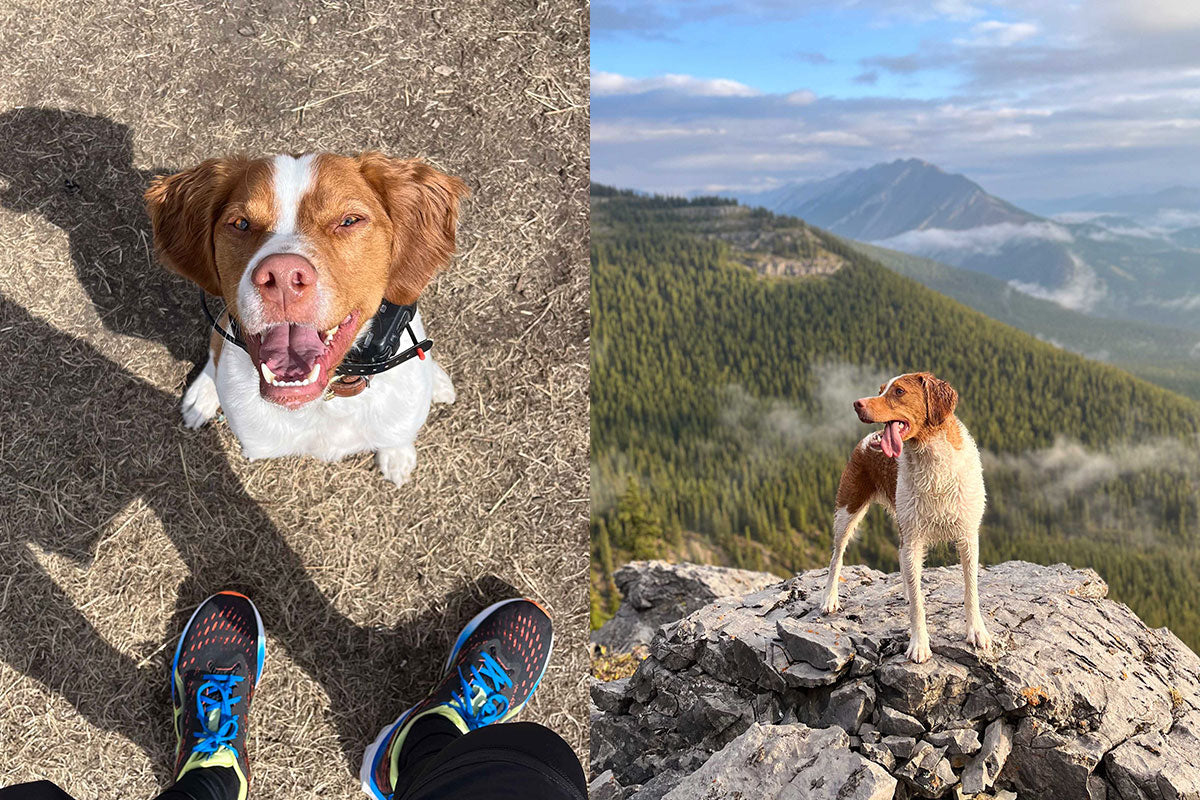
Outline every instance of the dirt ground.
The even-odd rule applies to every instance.
[[[217,588],[241,588],[259,603],[269,634],[267,671],[256,695],[250,737],[254,798],[356,797],[358,758],[379,728],[431,688],[455,632],[482,605],[519,592],[543,601],[556,620],[556,656],[525,718],[552,726],[582,753],[586,749],[587,419],[587,7],[577,0],[451,3],[319,0],[251,2],[20,0],[0,6],[0,754],[0,786],[44,776],[82,799],[151,797],[168,781],[173,743],[167,678],[173,645],[189,610]],[[250,463],[223,422],[187,432],[177,413],[180,393],[207,346],[196,288],[164,272],[153,260],[140,196],[149,178],[218,154],[370,149],[423,158],[467,181],[473,191],[460,222],[460,255],[421,300],[436,356],[457,384],[458,403],[436,407],[419,441],[416,479],[401,490],[383,480],[366,454],[334,465],[298,458]]]

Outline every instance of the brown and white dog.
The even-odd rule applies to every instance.
[[[372,451],[383,474],[398,485],[408,479],[417,462],[414,442],[433,402],[454,402],[454,389],[446,373],[430,358],[414,358],[373,377],[368,388],[357,395],[323,400],[331,378],[384,300],[401,305],[413,304],[434,273],[446,265],[454,250],[458,202],[468,192],[464,183],[417,161],[393,159],[372,151],[355,157],[323,154],[256,159],[218,158],[153,182],[146,195],[156,247],[165,264],[213,295],[222,295],[245,340],[246,350],[227,344],[214,332],[206,367],[184,393],[182,412],[187,427],[200,427],[222,409],[249,459],[300,454],[334,461],[352,453]],[[411,323],[416,339],[425,338],[419,313]]]
[[[909,604],[910,638],[907,657],[918,664],[931,656],[920,582],[926,546],[937,541],[954,541],[959,552],[964,576],[967,642],[987,651],[992,643],[977,606],[978,532],[986,505],[980,453],[964,425],[953,415],[959,395],[948,383],[924,372],[899,375],[880,387],[879,395],[856,400],[852,406],[863,423],[884,423],[884,428],[867,436],[855,447],[837,489],[832,555],[822,612],[830,615],[839,609],[838,585],[845,547],[873,501],[893,512],[900,530],[899,559]]]

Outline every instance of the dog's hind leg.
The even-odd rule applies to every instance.
[[[210,353],[208,360],[203,370],[187,388],[182,398],[181,411],[185,426],[191,429],[199,428],[209,421],[219,410],[219,401],[215,379],[216,375],[216,368],[214,356]]]
[[[964,598],[966,617],[966,638],[967,642],[985,651],[990,650],[992,639],[986,628],[979,610],[978,599],[978,536],[977,531],[971,538],[959,544],[959,548],[964,580]]]
[[[432,398],[433,402],[438,403],[453,404],[456,399],[456,392],[451,380],[448,375],[441,366],[434,361],[432,364],[433,368],[433,389]]]
[[[841,505],[835,510],[832,552],[822,610],[822,614],[834,614],[840,609],[839,592],[840,573],[846,548],[852,538],[858,525],[870,507],[869,502],[864,502],[853,511]]]
[[[902,530],[901,535],[903,543],[899,551],[899,560],[909,602],[910,630],[910,639],[907,655],[908,659],[915,663],[921,663],[931,658],[931,650],[926,626],[925,613],[921,583],[924,555],[924,544],[914,544],[906,533]]]

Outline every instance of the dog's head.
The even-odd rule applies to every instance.
[[[927,372],[900,375],[881,386],[877,396],[860,398],[852,404],[860,420],[865,423],[884,423],[884,430],[870,443],[881,449],[889,457],[896,458],[901,455],[904,441],[912,439],[922,441],[944,425],[952,418],[958,399],[957,392],[946,382]]]
[[[385,299],[398,304],[412,304],[438,269],[444,267],[453,253],[459,200],[468,193],[465,184],[418,161],[393,159],[372,151],[355,157],[324,154],[264,159],[218,158],[153,182],[145,195],[157,250],[167,266],[198,284],[208,293],[222,296],[243,332],[260,381],[260,394],[269,401],[294,409],[319,397],[361,330]]]

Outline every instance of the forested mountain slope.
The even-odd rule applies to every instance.
[[[672,555],[786,573],[826,563],[834,489],[851,446],[871,429],[857,422],[849,404],[897,372],[927,369],[950,381],[961,393],[959,414],[983,447],[990,502],[982,539],[985,561],[1015,558],[1095,567],[1150,625],[1167,624],[1194,647],[1200,640],[1200,599],[1193,583],[1200,567],[1200,460],[1196,455],[1200,405],[1116,369],[1073,355],[988,318],[881,266],[827,233],[763,211],[745,211],[725,201],[642,198],[597,186],[593,196],[592,351],[593,532],[597,618],[612,606],[611,567],[629,558]],[[895,570],[895,534],[881,513],[872,512],[848,558]]]
[[[1110,363],[1154,383],[1200,401],[1200,334],[1179,328],[1130,321],[1098,318],[1064,308],[1055,303],[1020,292],[1003,281],[985,274],[955,267],[918,256],[846,239],[847,244],[888,268],[952,298],[991,317],[1071,351],[1093,359]]]

